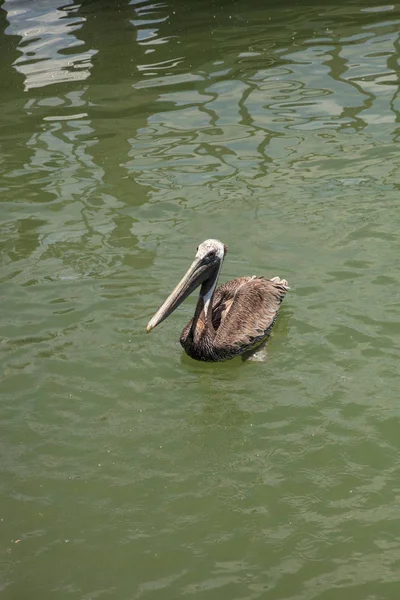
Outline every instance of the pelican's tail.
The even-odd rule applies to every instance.
[[[281,286],[286,290],[290,290],[290,288],[286,279],[280,279],[279,275],[274,277],[270,279],[270,281]]]

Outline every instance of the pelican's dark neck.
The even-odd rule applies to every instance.
[[[206,329],[210,332],[215,334],[214,328],[212,324],[212,306],[213,298],[220,271],[223,262],[221,261],[209,278],[205,280],[202,284],[199,295],[192,324],[191,332],[194,338],[196,331],[202,333]]]

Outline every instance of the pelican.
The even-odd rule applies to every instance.
[[[270,279],[254,276],[245,276],[234,279],[216,288],[223,261],[228,249],[220,240],[208,239],[199,245],[193,262],[187,272],[149,322],[146,329],[148,333],[170,315],[197,287],[201,285],[199,297],[193,317],[183,330],[180,339],[180,343],[188,355],[194,359],[202,361],[224,361],[255,349],[266,339],[276,319],[280,305],[289,287],[287,281],[278,277]]]

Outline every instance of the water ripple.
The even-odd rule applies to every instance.
[[[0,372],[2,435],[0,589],[15,596],[99,597],[142,598],[188,594],[206,598],[293,599],[396,597],[398,573],[399,419],[398,396],[398,169],[398,8],[364,1],[351,5],[266,7],[261,4],[220,6],[190,2],[183,8],[172,2],[86,3],[56,7],[47,2],[28,3],[4,1],[5,26],[0,119],[2,216],[0,228],[2,303]],[[200,239],[219,236],[230,246],[222,280],[245,274],[285,275],[293,286],[274,329],[265,363],[200,364],[183,355],[178,334],[193,313],[194,300],[189,300],[149,337],[143,330],[148,319],[185,270]]]

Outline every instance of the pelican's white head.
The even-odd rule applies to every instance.
[[[221,262],[223,259],[227,252],[227,247],[223,243],[218,240],[214,239],[207,239],[198,246],[196,256],[197,259],[203,259],[208,256],[211,258],[217,257]]]

